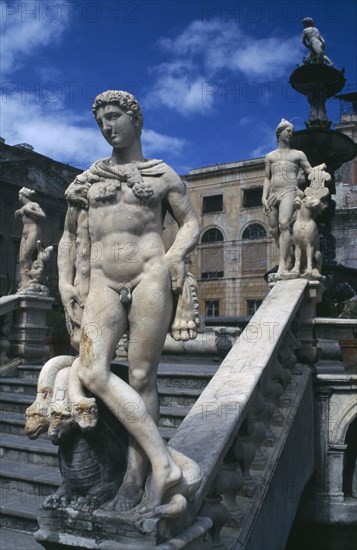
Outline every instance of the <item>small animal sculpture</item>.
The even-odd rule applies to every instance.
[[[320,250],[318,228],[314,219],[321,210],[321,200],[306,197],[302,199],[298,198],[295,201],[295,207],[297,211],[297,215],[295,223],[293,227],[293,239],[295,246],[295,264],[292,270],[294,274],[298,274],[309,275],[315,277],[320,275],[322,264],[322,258]]]
[[[44,365],[39,376],[36,400],[25,412],[25,433],[31,439],[36,439],[42,433],[48,430],[48,434],[53,444],[58,445],[58,453],[60,469],[64,481],[54,494],[45,498],[42,508],[54,510],[67,507],[84,512],[91,512],[116,495],[123,477],[126,466],[127,438],[124,428],[116,422],[104,405],[100,402],[101,414],[98,422],[98,406],[94,397],[87,397],[82,387],[77,389],[78,402],[72,403],[69,394],[69,380],[75,357],[71,356],[59,356],[51,359]]]
[[[61,370],[71,366],[75,358],[72,356],[58,356],[48,360],[41,370],[38,381],[37,388],[37,395],[34,403],[27,408],[25,415],[25,434],[31,439],[35,439],[49,428],[50,422],[50,409],[52,405],[55,382],[57,375]]]
[[[318,215],[327,205],[322,199],[326,199],[329,195],[329,190],[323,184],[331,179],[331,175],[324,171],[327,165],[323,164],[313,168],[308,177],[311,182],[310,186],[306,188],[303,196],[298,196],[295,200],[295,207],[297,212],[296,219],[293,228],[293,240],[295,247],[295,262],[292,273],[309,277],[321,277],[322,257],[320,250],[320,246],[318,228],[315,220]]]

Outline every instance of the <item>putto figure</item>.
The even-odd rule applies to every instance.
[[[84,431],[87,423],[86,407],[93,410],[93,399],[84,397],[81,385],[101,399],[118,421],[122,423],[130,434],[127,471],[117,495],[107,506],[107,510],[125,511],[136,506],[141,500],[147,473],[147,458],[153,467],[150,494],[145,500],[145,513],[154,513],[168,489],[174,492],[182,477],[182,471],[160,436],[157,426],[159,411],[157,384],[157,368],[167,332],[170,326],[175,339],[196,338],[198,319],[194,280],[185,270],[185,258],[199,241],[199,224],[189,199],[185,184],[169,166],[160,160],[144,159],[141,146],[142,114],[136,98],[128,92],[108,91],[96,96],[92,111],[102,134],[112,148],[112,156],[96,162],[70,185],[66,192],[68,207],[63,236],[59,245],[59,287],[73,344],[79,348],[79,356],[72,365],[69,383],[69,396],[72,403],[80,404],[77,421]],[[128,347],[129,385],[111,372],[110,364],[119,340],[127,329],[130,333]],[[168,210],[180,226],[175,241],[166,253],[162,242],[163,219]]]
[[[301,168],[308,177],[311,170],[311,166],[305,154],[301,151],[289,148],[294,129],[293,125],[283,118],[276,129],[278,148],[268,154],[265,158],[265,176],[263,188],[262,202],[266,213],[271,235],[273,236],[280,251],[280,257],[278,275],[286,273],[293,267],[292,246],[290,231],[290,226],[293,220],[295,205],[295,200],[298,194],[298,175]]]
[[[331,66],[334,64],[325,54],[325,42],[318,29],[314,26],[314,22],[312,18],[307,17],[302,20],[302,22],[304,29],[302,37],[302,42],[305,47],[309,49],[309,53],[307,57],[303,59],[303,63],[308,64],[313,63],[324,64]]]

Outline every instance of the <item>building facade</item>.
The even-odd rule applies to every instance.
[[[267,294],[269,289],[264,277],[266,272],[277,265],[279,260],[279,251],[270,234],[261,201],[264,178],[264,157],[250,160],[206,167],[192,170],[183,178],[187,184],[193,206],[200,220],[201,228],[200,242],[189,258],[189,269],[197,278],[199,286],[200,314],[207,320],[239,319],[252,316]],[[336,261],[347,267],[357,268],[357,163],[355,159],[342,165],[335,175],[336,187],[336,194],[332,197],[336,203],[335,215],[332,222],[332,233],[336,240]],[[349,114],[341,116],[341,122],[335,125],[338,130],[343,132],[357,142],[357,114]],[[303,174],[300,183],[304,182]]]
[[[269,234],[267,222],[261,203],[264,175],[264,158],[213,166],[192,170],[184,178],[188,186],[190,197],[201,224],[201,235],[199,244],[189,259],[190,264],[189,268],[198,279],[200,294],[200,313],[207,318],[214,317],[245,317],[253,315],[268,292],[268,287],[263,277],[267,270],[275,266],[278,261],[278,249]]]

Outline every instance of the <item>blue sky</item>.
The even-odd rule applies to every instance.
[[[297,129],[303,129],[309,111],[306,99],[292,90],[288,83],[289,75],[307,52],[301,43],[302,17],[312,16],[327,44],[327,54],[339,69],[345,66],[348,85],[357,84],[357,20],[357,2],[353,0],[327,1],[261,0],[226,2],[222,1],[90,0],[0,1],[2,90],[1,95],[1,136],[11,145],[23,142],[31,143],[38,152],[84,169],[96,159],[110,155],[110,149],[100,134],[92,117],[91,106],[96,94],[108,89],[123,89],[134,93],[141,103],[144,115],[143,147],[145,156],[164,159],[182,175],[190,169],[217,163],[232,162],[264,155],[275,146],[275,128],[282,117],[292,120]],[[328,115],[331,120],[338,121],[339,103],[333,100],[328,102]]]

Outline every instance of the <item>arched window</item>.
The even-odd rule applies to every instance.
[[[250,225],[244,230],[242,237],[242,239],[247,240],[255,240],[262,239],[266,237],[266,232],[263,226],[257,223],[254,223]]]
[[[224,247],[223,242],[224,240],[222,232],[217,228],[211,228],[206,230],[201,239],[201,277],[205,279],[213,279],[222,278],[224,275]]]
[[[244,231],[242,237],[243,241],[242,250],[242,275],[255,275],[264,273],[266,271],[267,263],[267,242],[251,242],[266,239],[266,231],[263,226],[258,223],[251,223]]]
[[[209,243],[220,242],[224,241],[223,235],[222,233],[219,229],[215,228],[209,228],[203,235],[201,241],[203,243]]]

